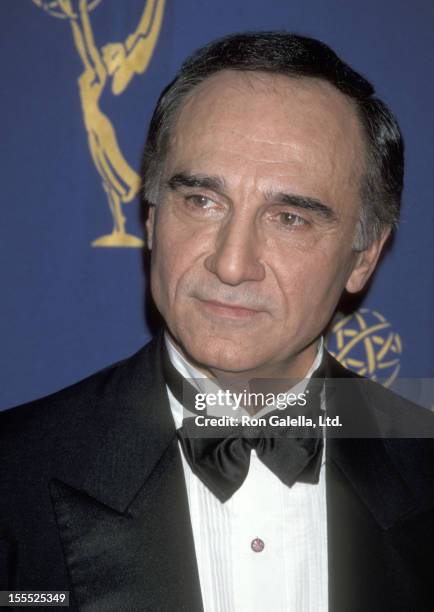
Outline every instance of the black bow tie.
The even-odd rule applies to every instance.
[[[221,502],[227,501],[242,484],[248,474],[251,449],[255,450],[259,459],[285,484],[290,487],[297,481],[318,484],[321,463],[323,444],[322,428],[318,424],[318,418],[321,413],[321,400],[320,395],[323,384],[322,371],[320,367],[312,377],[306,389],[307,405],[302,409],[298,406],[272,411],[264,417],[267,424],[257,427],[226,426],[219,428],[213,427],[211,432],[204,427],[196,425],[196,416],[184,418],[182,426],[177,432],[185,457],[193,471]],[[165,381],[174,396],[182,406],[191,412],[199,414],[194,404],[196,391],[192,385],[182,377],[171,362],[166,347],[164,347],[163,364]],[[317,424],[316,428],[301,426],[295,427],[268,425],[271,416],[286,420],[287,417],[296,418],[302,414]]]

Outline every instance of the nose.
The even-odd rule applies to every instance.
[[[233,218],[220,228],[216,236],[214,251],[205,259],[205,267],[219,278],[222,283],[235,286],[247,281],[262,281],[265,277],[265,268],[259,260],[259,244],[254,227],[244,219]]]

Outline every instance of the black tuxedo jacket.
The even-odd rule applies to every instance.
[[[71,609],[93,612],[194,611],[203,610],[181,459],[162,375],[160,336],[130,358],[52,396],[0,414],[0,590],[70,590]],[[434,523],[434,443],[432,439],[331,439],[327,441],[327,502],[330,612],[420,612],[434,609],[433,577]],[[392,432],[394,427],[403,428],[417,420],[432,430],[433,416],[372,383],[365,384],[326,355],[326,376],[355,378],[350,397],[335,396],[329,410],[349,410],[370,422],[379,422]]]

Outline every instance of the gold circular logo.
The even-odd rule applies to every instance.
[[[330,353],[345,367],[373,380],[379,380],[386,386],[390,386],[397,376],[400,368],[400,357],[402,353],[402,343],[399,334],[393,330],[390,324],[383,315],[376,311],[364,308],[350,315],[339,320],[335,323],[327,339],[327,347]]]

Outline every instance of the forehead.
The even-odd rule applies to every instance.
[[[364,147],[362,130],[352,101],[327,82],[312,78],[291,78],[286,76],[256,72],[222,71],[206,80],[192,91],[179,110],[172,136],[170,151],[171,166],[189,166],[181,169],[209,172],[208,164],[222,165],[211,169],[213,173],[227,172],[229,164],[235,171],[239,164],[241,171],[265,175],[276,178],[283,175],[288,178],[296,174],[301,182],[307,179],[313,184],[327,181],[332,190],[334,182],[342,187],[358,184],[364,157]]]

